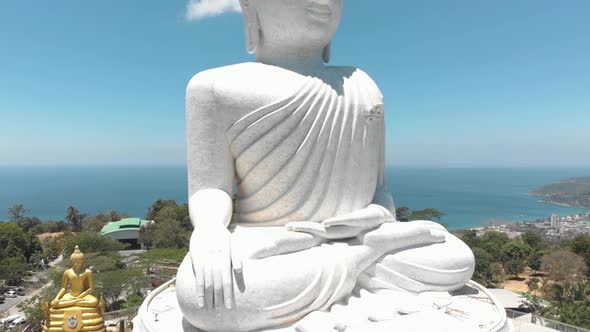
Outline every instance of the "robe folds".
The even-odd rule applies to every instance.
[[[291,221],[317,221],[365,208],[372,202],[377,188],[383,184],[384,142],[383,98],[376,84],[363,71],[336,67],[330,67],[321,78],[309,77],[296,93],[289,97],[252,111],[235,122],[226,132],[231,152],[235,160],[238,197],[237,220],[241,224],[283,225]]]

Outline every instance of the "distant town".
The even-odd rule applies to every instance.
[[[492,221],[489,226],[471,229],[476,231],[477,235],[481,236],[488,232],[493,231],[505,233],[511,238],[515,239],[528,232],[533,232],[538,233],[548,240],[559,242],[560,241],[571,240],[580,235],[586,234],[590,234],[590,212],[560,217],[554,214],[546,218],[539,219],[532,221],[527,221],[510,224],[498,224],[494,225]]]

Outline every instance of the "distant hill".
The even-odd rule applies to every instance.
[[[560,204],[571,206],[590,208],[590,177],[579,177],[559,181],[554,183],[543,186],[531,192],[530,194],[536,196],[541,196],[545,197],[544,201],[551,203]]]

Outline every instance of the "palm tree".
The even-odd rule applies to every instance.
[[[72,206],[69,206],[66,211],[66,218],[65,216],[66,221],[70,223],[72,226],[72,231],[77,232],[79,232],[81,228],[81,221],[82,217],[79,211],[79,210]]]

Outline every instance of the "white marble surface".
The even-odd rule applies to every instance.
[[[369,75],[355,67],[327,66],[332,38],[340,22],[343,0],[241,0],[245,22],[247,50],[256,54],[256,61],[207,70],[194,76],[188,85],[186,98],[189,183],[189,212],[194,228],[189,251],[177,274],[176,291],[162,292],[139,317],[147,324],[149,315],[156,312],[171,323],[181,317],[185,325],[211,332],[249,331],[296,325],[306,331],[328,329],[334,320],[347,325],[351,331],[362,330],[368,315],[399,315],[371,325],[377,331],[381,326],[398,327],[418,326],[426,319],[453,330],[459,323],[431,305],[438,301],[449,301],[450,297],[440,298],[440,294],[461,289],[469,280],[474,270],[474,257],[468,247],[438,224],[428,221],[397,223],[392,196],[387,192],[384,173],[385,125],[386,110],[381,92]],[[237,187],[238,203],[235,211],[232,202],[234,183]],[[356,286],[360,297],[352,296]]]
[[[332,332],[336,331],[357,332],[379,332],[383,331],[416,332],[510,332],[512,329],[503,308],[496,299],[478,284],[471,282],[464,287],[451,293],[425,293],[417,295],[399,291],[382,291],[375,293],[357,289],[352,297],[345,303],[335,304],[330,311],[313,313],[302,320],[289,326],[275,329],[258,330],[268,332]],[[147,300],[140,309],[139,315],[134,321],[134,331],[144,331],[148,332],[167,331],[202,332],[183,321],[176,299],[176,288],[164,285],[155,291],[152,298]]]

